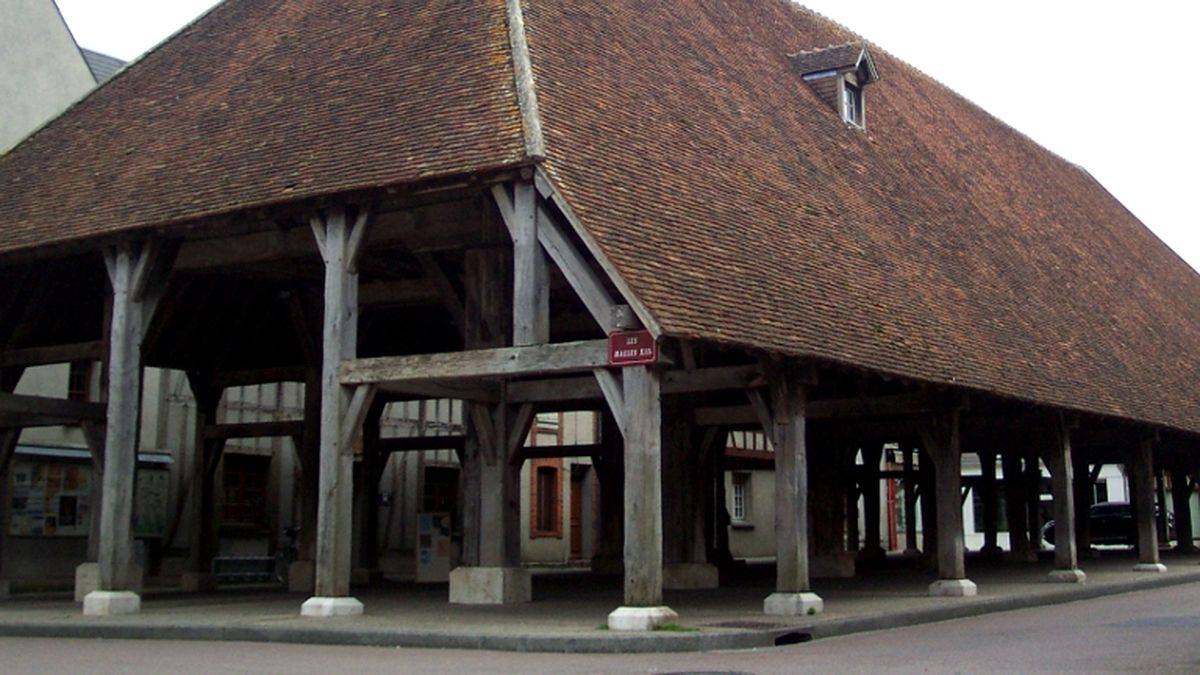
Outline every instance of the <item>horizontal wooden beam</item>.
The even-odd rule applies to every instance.
[[[75,426],[85,421],[100,422],[106,421],[106,407],[104,403],[88,402],[4,393],[0,393],[0,427],[14,428],[21,427],[52,426]]]
[[[221,440],[290,437],[303,434],[305,423],[301,421],[268,421],[263,422],[228,423],[209,426],[204,431],[205,440]]]
[[[370,243],[373,248],[402,245],[413,251],[458,249],[466,245],[477,245],[484,240],[479,227],[478,208],[474,200],[456,200],[422,206],[406,210],[378,214],[370,235]],[[183,244],[176,261],[176,269],[183,271],[239,266],[276,261],[318,257],[318,251],[309,227],[293,227],[220,238],[190,241]]]
[[[394,437],[383,438],[378,441],[378,447],[382,453],[387,454],[398,452],[406,452],[436,450],[461,450],[465,448],[465,435],[447,435],[445,436],[428,436]]]
[[[105,345],[103,341],[88,342],[0,351],[0,368],[21,367],[29,367],[77,361],[92,361],[102,359],[105,354]]]
[[[727,366],[697,369],[692,371],[680,370],[668,371],[664,377],[663,392],[668,394],[708,392],[729,389],[740,389],[757,384],[762,372],[757,365],[743,366]],[[573,401],[603,401],[603,394],[595,376],[583,376],[538,380],[527,380],[508,383],[508,397],[511,402],[554,403]]]
[[[488,403],[498,403],[500,399],[499,387],[486,382],[470,381],[463,382],[453,381],[444,382],[428,382],[393,384],[383,384],[379,386],[378,398],[390,402],[417,400],[455,399]]]
[[[359,291],[359,305],[363,307],[372,306],[379,307],[392,306],[399,307],[440,305],[442,301],[441,296],[432,283],[425,279],[414,279],[412,280],[372,282],[361,285]]]
[[[571,445],[524,447],[519,449],[514,455],[514,464],[519,465],[527,460],[579,457],[591,457],[600,455],[603,450],[600,444],[574,444]]]
[[[347,385],[463,380],[542,375],[587,371],[608,365],[608,340],[592,340],[578,342],[560,343],[408,356],[359,359],[343,362],[340,375],[342,384]]]
[[[212,382],[214,386],[221,390],[233,387],[248,386],[286,382],[304,382],[306,378],[306,369],[300,365],[295,367],[282,367],[235,371],[217,373],[212,376]]]
[[[901,394],[884,396],[840,399],[821,399],[809,401],[806,417],[811,420],[912,416],[944,411],[953,406],[962,406],[952,399],[924,394]],[[696,409],[696,422],[702,426],[735,426],[758,425],[761,420],[751,405],[701,408]]]

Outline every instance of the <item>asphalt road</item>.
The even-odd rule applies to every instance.
[[[525,654],[471,651],[425,650],[169,641],[110,641],[0,638],[0,668],[5,673],[254,673],[453,673],[476,672],[525,673],[655,673],[898,672],[962,672],[1109,671],[1200,672],[1200,583],[1071,603],[830,639],[774,649],[689,654],[624,656]]]

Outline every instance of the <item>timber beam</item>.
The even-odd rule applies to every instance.
[[[86,421],[103,423],[106,418],[106,406],[102,403],[87,402],[4,393],[0,393],[0,427],[10,428],[52,426],[74,426]]]
[[[100,341],[0,351],[0,368],[29,367],[77,361],[93,361],[102,359],[106,351],[106,344]]]
[[[222,440],[291,437],[303,434],[305,423],[301,420],[296,421],[275,421],[217,424],[206,427],[203,434],[204,439],[211,441]]]
[[[962,402],[943,397],[924,394],[901,394],[868,398],[826,399],[809,401],[807,413],[808,419],[825,419],[903,417],[926,415],[951,409],[962,409]],[[761,424],[761,417],[752,405],[696,408],[696,423],[701,426],[747,426]]]
[[[669,371],[664,374],[662,389],[665,394],[696,393],[725,390],[742,389],[757,383],[761,377],[761,369],[755,365],[745,365]],[[604,385],[595,377],[585,376],[511,382],[508,386],[508,399],[512,402],[539,403],[553,403],[569,401],[598,401],[606,399],[603,389]],[[613,371],[605,370],[615,377]]]
[[[408,356],[343,360],[340,373],[341,384],[348,386],[389,383],[393,384],[447,380],[463,380],[558,374],[587,371],[608,366],[608,340],[590,340],[586,341],[488,349]]]
[[[518,449],[511,459],[511,465],[520,466],[526,461],[541,459],[549,459],[579,457],[594,457],[602,453],[603,449],[600,444],[570,444],[570,445],[523,447]]]
[[[410,452],[440,450],[464,450],[466,437],[462,435],[446,435],[440,436],[388,437],[379,439],[378,444],[381,453],[386,454],[401,452]]]

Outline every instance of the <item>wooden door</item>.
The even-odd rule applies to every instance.
[[[572,472],[570,502],[570,554],[573,559],[583,558],[583,496],[585,483],[582,475]]]

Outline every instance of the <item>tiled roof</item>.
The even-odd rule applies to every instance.
[[[125,64],[125,62],[117,58],[84,48],[79,49],[88,67],[97,83],[102,84],[116,74]]]
[[[867,93],[867,132],[850,129],[802,81],[788,54],[862,39],[787,0],[678,0],[674,2],[529,0],[526,19],[548,156],[547,169],[587,230],[666,333],[828,360],[926,381],[948,383],[1020,399],[1200,431],[1200,277],[1084,171],[1056,156],[915,69],[875,49],[880,79]]]
[[[1200,278],[1089,176],[911,67],[879,51],[874,59],[882,77],[868,92],[869,129],[849,130],[802,80],[790,55],[862,39],[786,0],[606,0],[525,0],[525,16],[547,156],[544,167],[590,235],[667,334],[838,362],[879,372],[1200,432]],[[390,1],[231,0],[120,75],[0,160],[0,252],[343,191],[526,162],[503,0]]]
[[[523,162],[525,158],[503,0],[428,0],[424,2],[291,0],[229,0],[122,72],[0,159],[0,252],[118,232],[307,197],[408,182]]]
[[[802,75],[830,70],[849,68],[856,66],[864,48],[860,41],[846,44],[799,52],[792,55],[793,60],[798,70]]]

